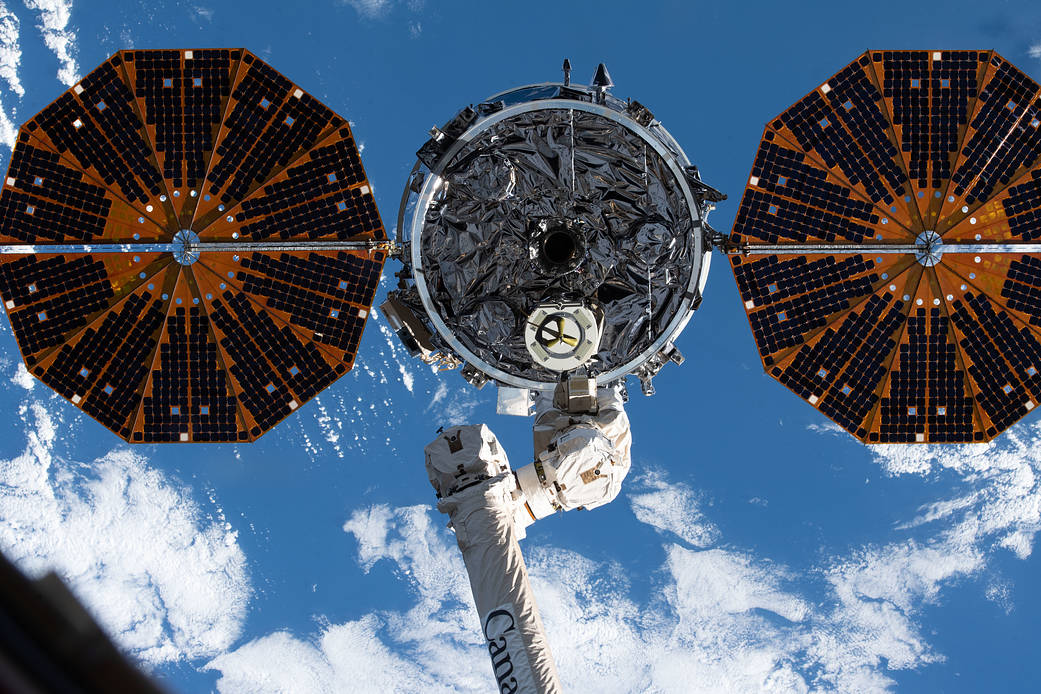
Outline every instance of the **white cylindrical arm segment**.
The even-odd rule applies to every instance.
[[[431,481],[441,497],[437,509],[449,515],[469,578],[499,694],[558,694],[561,690],[554,662],[548,646],[518,541],[518,531],[514,521],[519,493],[506,456],[493,433],[484,424],[449,428],[426,448],[426,462]]]
[[[426,468],[439,498],[438,510],[449,515],[466,567],[500,694],[542,694],[561,691],[555,665],[549,650],[518,542],[529,523],[558,511],[595,508],[614,500],[631,465],[631,435],[621,387],[597,389],[594,404],[591,387],[576,398],[574,388],[554,405],[554,396],[544,395],[537,401],[534,431],[535,462],[512,473],[505,453],[486,425],[459,426],[448,429],[426,447]]]
[[[425,461],[428,477],[439,499],[484,480],[511,470],[508,457],[489,428],[484,424],[453,427],[445,431],[425,447]]]

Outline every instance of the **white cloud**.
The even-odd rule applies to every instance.
[[[925,604],[937,602],[941,588],[951,581],[974,573],[983,565],[980,555],[971,548],[963,547],[959,551],[939,541],[926,546],[908,541],[856,551],[850,559],[840,559],[824,570],[833,600],[817,618],[817,625],[808,632],[807,659],[820,665],[820,678],[839,691],[867,691],[892,685],[885,671],[913,669],[944,660],[925,640],[915,619]]]
[[[996,604],[1007,614],[1011,614],[1014,608],[1011,598],[1011,586],[1005,581],[996,580],[988,584],[985,593],[986,598]]]
[[[75,30],[69,28],[69,24],[73,0],[24,0],[26,7],[39,13],[39,22],[36,27],[41,31],[46,47],[54,53],[59,63],[57,75],[58,81],[70,87],[80,79],[75,55],[77,51]]]
[[[215,12],[214,14],[214,9],[200,6],[194,6],[190,12],[190,16],[193,22],[200,24],[212,22]]]
[[[248,643],[209,662],[204,668],[220,672],[217,687],[220,692],[289,692],[296,693],[356,691],[359,682],[365,682],[367,690],[386,692],[423,691],[428,692],[481,691],[487,688],[488,667],[481,649],[478,621],[469,602],[468,581],[460,557],[444,530],[437,529],[434,515],[421,506],[394,509],[381,505],[355,512],[343,527],[358,540],[358,562],[366,572],[381,561],[390,561],[416,597],[415,605],[406,612],[386,611],[368,614],[356,621],[325,627],[318,636],[307,642],[285,632],[277,632]]]
[[[625,566],[597,562],[570,550],[527,546],[526,552],[533,585],[565,691],[630,692],[634,691],[689,692],[694,681],[700,691],[739,692],[759,690],[805,692],[822,684],[839,691],[879,690],[890,684],[881,659],[894,658],[889,667],[912,667],[927,661],[928,652],[907,616],[893,606],[882,623],[871,611],[855,612],[867,600],[835,592],[820,606],[792,591],[793,574],[787,569],[742,552],[721,549],[695,550],[668,542],[651,597],[643,601],[632,598]],[[484,691],[491,679],[461,561],[448,533],[437,526],[441,518],[425,507],[394,508],[375,506],[355,513],[344,527],[358,541],[358,562],[366,570],[387,561],[414,592],[414,605],[406,611],[378,611],[346,624],[326,627],[311,643],[279,631],[211,661],[206,667],[220,672],[220,692],[284,692],[282,660],[290,657],[309,665],[292,681],[309,683],[294,692],[340,691],[352,682],[373,681],[378,691]],[[348,634],[346,646],[330,638],[342,629]]]
[[[11,379],[11,383],[15,384],[26,390],[32,390],[35,386],[36,380],[28,371],[23,361],[19,361],[17,364],[15,375]]]
[[[20,407],[28,444],[21,456],[0,461],[0,546],[24,570],[34,575],[53,569],[59,573],[117,642],[134,656],[150,664],[213,656],[229,647],[241,632],[250,590],[244,555],[237,543],[237,535],[222,517],[207,520],[187,489],[174,485],[136,453],[118,448],[87,466],[60,459],[53,451],[57,425],[43,406],[36,402]]]
[[[816,433],[826,434],[830,434],[838,436],[849,436],[848,432],[831,420],[823,420],[820,424],[812,423],[807,426],[807,429]]]
[[[361,15],[372,18],[384,16],[387,12],[393,3],[392,0],[343,0],[348,4],[352,6]]]
[[[1029,57],[1041,59],[1041,42],[1032,46],[1028,50]]]
[[[443,379],[438,379],[436,389],[433,393],[427,392],[429,403],[423,411],[434,417],[438,425],[449,426],[470,423],[482,401],[482,395],[474,387],[464,386],[450,388]],[[489,392],[494,389],[489,388]]]
[[[20,98],[24,96],[25,90],[18,76],[18,69],[21,61],[20,34],[20,24],[18,18],[8,9],[4,3],[0,1],[0,78],[6,82],[10,90]]]
[[[628,581],[634,567],[594,561],[574,551],[524,544],[532,582],[565,690],[606,692],[688,692],[692,690],[714,692],[777,691],[891,692],[897,671],[918,669],[944,660],[924,636],[920,619],[924,607],[940,603],[947,587],[985,575],[993,554],[1007,548],[1020,557],[1029,556],[1039,523],[1041,425],[1015,428],[991,446],[888,446],[870,450],[889,475],[956,476],[961,494],[923,506],[915,518],[895,527],[892,541],[863,546],[844,556],[825,557],[819,565],[798,572],[747,552],[727,547],[700,548],[717,541],[719,530],[700,513],[697,494],[685,485],[669,484],[659,472],[646,475],[630,502],[639,520],[688,544],[664,543],[662,564],[652,573],[649,597],[635,597]],[[466,575],[449,534],[438,526],[443,519],[427,508],[375,506],[355,513],[343,528],[357,540],[358,563],[366,572],[381,564],[392,567],[415,595],[409,610],[378,610],[344,625],[328,626],[311,643],[281,632],[257,640],[209,663],[221,673],[220,691],[281,691],[264,683],[279,677],[278,652],[303,647],[313,688],[298,691],[334,691],[361,677],[373,677],[383,691],[452,687],[459,691],[481,691],[490,684],[490,668],[480,646]],[[1002,611],[1014,610],[1010,585],[992,578],[981,591]],[[341,628],[350,636],[345,647],[329,637]],[[371,674],[369,660],[379,663],[383,675]]]
[[[1041,423],[1015,426],[992,443],[955,446],[932,445],[918,446],[907,445],[877,446],[870,448],[877,461],[889,475],[952,475],[960,479],[964,492],[951,499],[943,499],[922,507],[918,516],[908,525],[923,526],[943,520],[951,525],[945,545],[953,548],[972,547],[981,552],[988,552],[994,544],[1009,549],[1020,559],[1031,555],[1034,538],[1041,527]]]
[[[955,446],[931,445],[874,446],[870,449],[882,469],[892,476],[911,475],[927,477],[956,476],[962,494],[921,506],[917,518],[897,526],[897,530],[934,530],[924,541],[911,539],[862,549],[849,559],[835,561],[824,573],[839,601],[831,617],[838,624],[852,625],[864,647],[893,668],[908,668],[943,660],[923,639],[912,621],[923,605],[939,602],[943,589],[956,581],[981,574],[994,553],[1006,548],[1023,560],[1031,554],[1034,538],[1041,524],[1041,490],[1036,479],[1041,463],[1041,424],[1016,426],[991,444]],[[856,672],[870,674],[870,661],[860,657],[851,658],[830,658],[835,667],[827,674],[834,679],[852,681]],[[1014,608],[1008,584],[992,582],[985,590],[986,597],[1008,613]],[[828,635],[820,643],[838,654],[832,635]]]
[[[361,16],[372,19],[383,18],[387,16],[396,5],[403,5],[410,13],[418,13],[422,11],[425,4],[424,0],[407,0],[403,2],[396,0],[341,0],[345,3],[353,7]],[[420,33],[422,29],[418,22],[409,22],[408,26],[412,38],[416,38]]]
[[[7,146],[12,150],[16,142],[18,128],[12,121],[2,103],[0,103],[0,142]]]
[[[686,484],[669,484],[661,470],[650,470],[634,480],[629,486],[641,492],[628,494],[630,505],[638,520],[664,532],[672,533],[695,547],[707,547],[719,537],[719,530],[703,516],[699,509],[700,499]]]
[[[412,394],[414,387],[415,377],[409,366],[415,362],[407,353],[401,345],[400,341],[383,320],[379,312],[372,312],[372,320],[377,324],[386,344],[386,348],[390,350],[390,359],[394,361],[403,383],[407,390]],[[386,354],[382,348],[380,354],[384,361],[384,366],[390,367]]]
[[[240,694],[343,692],[426,692],[447,694],[459,690],[454,686],[439,682],[421,663],[395,653],[375,635],[384,626],[377,616],[367,615],[358,621],[329,626],[313,643],[305,642],[285,632],[278,632],[249,643],[232,653],[216,658],[205,666],[205,670],[215,670],[220,673],[217,683],[218,691]]]
[[[718,619],[720,614],[737,614],[759,609],[773,613],[790,622],[800,622],[807,616],[808,606],[801,600],[785,592],[779,587],[777,577],[787,575],[784,571],[771,569],[747,555],[732,551],[717,549],[702,551],[692,551],[673,546],[669,549],[668,560],[670,571],[676,578],[677,602],[686,606],[689,615],[701,621]]]
[[[828,569],[826,577],[846,603],[855,600],[882,601],[890,603],[904,612],[912,612],[918,605],[935,602],[943,584],[952,578],[971,574],[983,566],[983,557],[975,547],[944,535],[925,545],[911,540],[857,551],[852,558],[840,562]]]
[[[320,692],[333,691],[325,685],[333,681],[334,675],[328,658],[314,645],[300,641],[286,632],[278,632],[249,643],[235,651],[233,656],[223,655],[208,663],[204,669],[221,671],[221,675],[217,684],[219,691],[246,694],[257,692]],[[266,663],[265,671],[261,677],[252,669],[257,662]]]

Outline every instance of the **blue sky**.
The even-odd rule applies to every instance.
[[[688,362],[666,367],[650,400],[632,392],[633,470],[620,497],[606,508],[547,519],[530,529],[524,552],[567,691],[1028,691],[1039,687],[1035,634],[1041,615],[1041,566],[1033,549],[1041,520],[1041,425],[1033,415],[989,446],[866,448],[763,373],[730,271],[717,257],[702,306],[678,343]],[[0,495],[0,547],[32,574],[56,567],[124,648],[174,691],[287,692],[365,691],[485,691],[491,682],[458,553],[437,512],[422,464],[422,447],[445,422],[488,421],[518,467],[531,457],[530,421],[494,415],[494,392],[471,390],[456,373],[435,374],[408,358],[379,318],[369,322],[356,369],[252,446],[129,447],[23,372],[7,321],[0,328]],[[867,48],[992,48],[1041,80],[1041,7],[1027,2],[875,3],[861,8],[839,3],[535,2],[516,4],[381,0],[301,3],[1,1],[0,14],[0,140],[10,142],[14,129],[116,50],[126,48],[246,46],[351,121],[387,228],[393,229],[402,184],[427,131],[466,105],[514,85],[558,79],[563,57],[571,58],[575,81],[589,79],[598,61],[608,63],[619,96],[639,99],[663,121],[710,183],[731,195],[710,218],[716,229],[729,230],[764,124]]]

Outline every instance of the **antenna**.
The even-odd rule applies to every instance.
[[[604,63],[599,63],[592,79],[591,84],[596,90],[596,99],[597,103],[604,103],[606,99],[606,93],[614,84]]]
[[[563,82],[564,86],[570,86],[571,68],[572,70],[570,60],[565,57],[562,68],[563,72]]]
[[[600,90],[605,90],[615,85],[614,84],[605,64],[601,62],[598,65],[590,84]]]

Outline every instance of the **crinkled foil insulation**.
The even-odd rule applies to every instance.
[[[601,346],[589,371],[604,374],[635,359],[663,333],[681,306],[693,273],[700,265],[694,241],[692,215],[677,180],[660,155],[634,132],[607,118],[587,112],[555,108],[524,113],[500,121],[456,153],[441,172],[442,182],[426,212],[421,241],[423,264],[428,289],[439,314],[456,337],[480,358],[513,375],[542,382],[555,381],[559,375],[534,365],[523,341],[525,318],[542,302],[556,298],[595,300],[605,313]],[[581,238],[585,253],[578,267],[563,274],[546,271],[532,256],[532,224],[544,219],[570,219]]]

